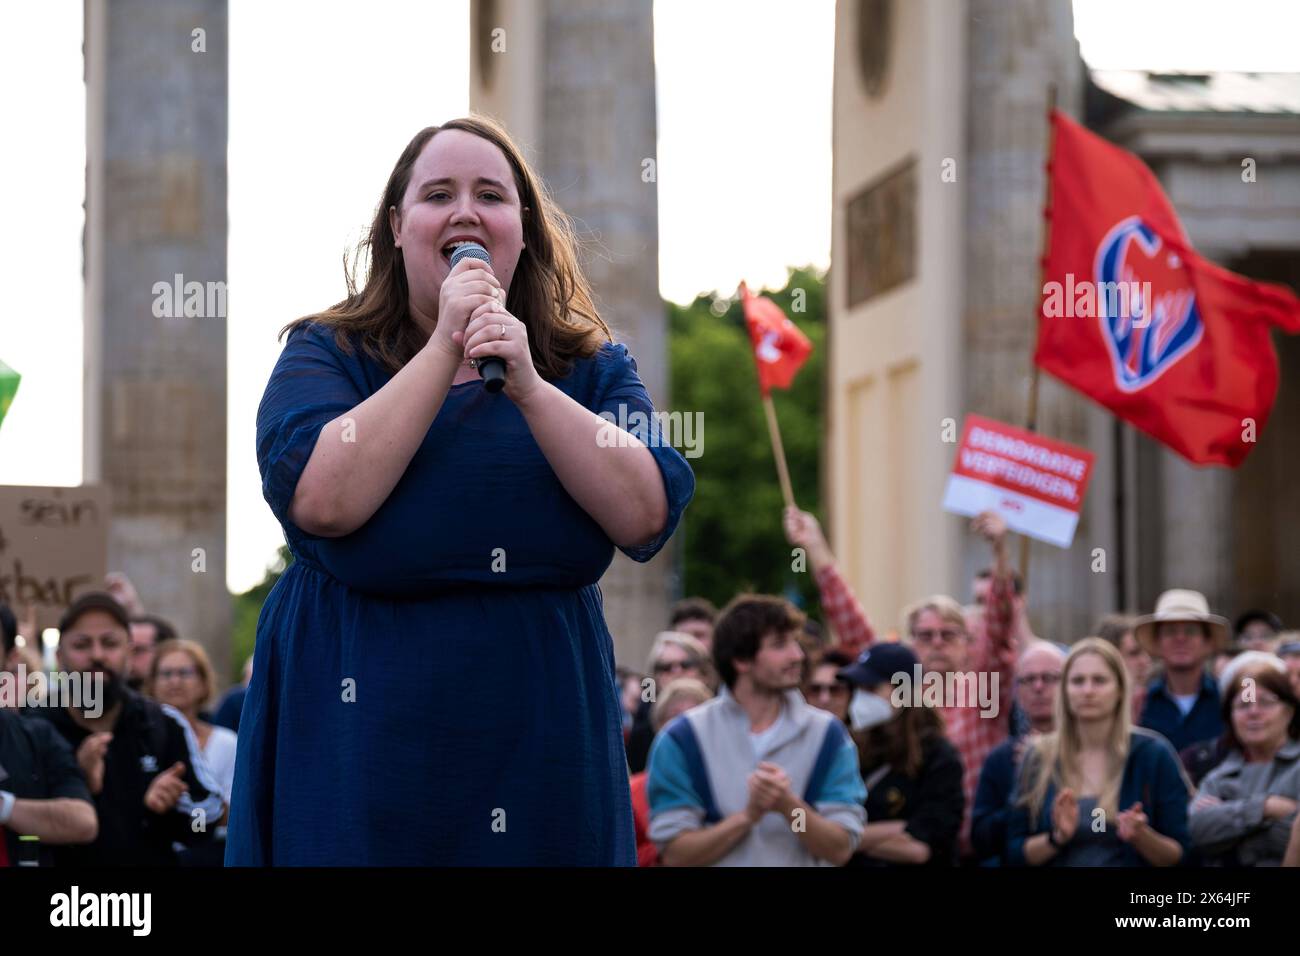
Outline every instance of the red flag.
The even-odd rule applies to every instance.
[[[1279,373],[1269,327],[1300,333],[1300,300],[1285,287],[1252,281],[1209,262],[1191,248],[1173,208],[1153,174],[1140,159],[1053,112],[1054,146],[1050,168],[1049,249],[1043,264],[1044,285],[1035,363],[1196,464],[1240,465],[1265,425],[1277,392]]]
[[[812,343],[785,314],[778,305],[766,296],[752,296],[743,282],[740,287],[746,322],[754,351],[761,394],[767,396],[772,387],[787,389],[800,368],[812,351]]]

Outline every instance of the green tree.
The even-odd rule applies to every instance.
[[[703,454],[690,460],[696,476],[696,492],[677,535],[683,554],[684,593],[705,596],[720,606],[741,591],[785,594],[812,612],[820,609],[811,570],[793,571],[793,554],[781,528],[783,503],[741,302],[714,295],[701,295],[688,306],[669,305],[672,409],[703,414]],[[805,510],[820,513],[819,467],[824,417],[825,275],[810,268],[790,269],[784,289],[767,294],[811,340],[814,350],[788,390],[774,390],[773,395],[796,503]]]
[[[277,552],[277,558],[267,569],[262,581],[247,591],[232,596],[233,605],[232,662],[231,681],[241,681],[244,662],[253,654],[257,623],[263,603],[280,576],[293,561],[293,556],[286,545],[281,545]]]

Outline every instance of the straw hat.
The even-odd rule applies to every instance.
[[[1157,601],[1155,613],[1139,618],[1134,628],[1135,639],[1151,656],[1159,656],[1155,638],[1156,624],[1164,622],[1202,622],[1207,624],[1216,652],[1226,650],[1230,642],[1228,621],[1223,617],[1209,613],[1208,603],[1204,595],[1197,591],[1182,589],[1172,589],[1161,594]]]

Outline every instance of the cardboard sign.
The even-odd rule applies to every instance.
[[[1096,456],[1088,450],[972,414],[966,420],[953,469],[945,490],[943,509],[971,517],[989,509],[1002,514],[1011,530],[1065,548],[1071,545]]]
[[[21,620],[27,602],[35,603],[38,629],[53,627],[70,602],[85,591],[102,590],[107,569],[109,495],[103,486],[53,487],[0,486],[0,598]]]

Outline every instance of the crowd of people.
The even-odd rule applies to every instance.
[[[1005,522],[988,512],[971,525],[989,544],[992,561],[971,583],[971,604],[934,594],[905,609],[901,635],[880,638],[842,574],[815,517],[789,508],[784,523],[791,545],[805,549],[820,596],[826,629],[781,597],[742,593],[720,611],[700,597],[678,602],[642,669],[617,668],[639,865],[882,866],[1300,866],[1300,637],[1267,611],[1249,611],[1230,625],[1194,590],[1167,590],[1150,615],[1106,615],[1092,634],[1067,645],[1039,638],[1030,628],[1024,584],[1008,564]],[[80,595],[59,620],[54,671],[44,667],[33,621],[0,604],[0,671],[36,688],[0,701],[0,865],[222,865],[245,680],[216,702],[214,669],[201,645],[181,638],[166,620],[146,613],[128,579],[110,574],[103,591]],[[92,698],[60,699],[52,674],[78,675]]]
[[[831,635],[781,597],[739,594],[720,612],[696,597],[675,606],[667,631],[657,636],[643,672],[619,669],[640,865],[1059,866],[1300,866],[1300,637],[1267,611],[1248,611],[1231,625],[1195,590],[1166,590],[1150,615],[1106,615],[1091,634],[1068,644],[1039,639],[1030,626],[1023,583],[1007,562],[1005,522],[992,512],[976,517],[971,528],[989,542],[993,561],[971,583],[971,605],[942,594],[926,597],[904,611],[901,636],[880,639],[840,571],[815,517],[792,507],[784,516],[787,538],[807,553]]]
[[[58,623],[54,668],[46,670],[31,608],[20,623],[11,609],[0,604],[0,679],[7,679],[8,693],[0,696],[0,866],[221,866],[234,769],[242,684],[215,702],[216,675],[202,645],[179,637],[168,621],[145,612],[129,579],[113,573],[102,591],[85,593],[69,604]]]

